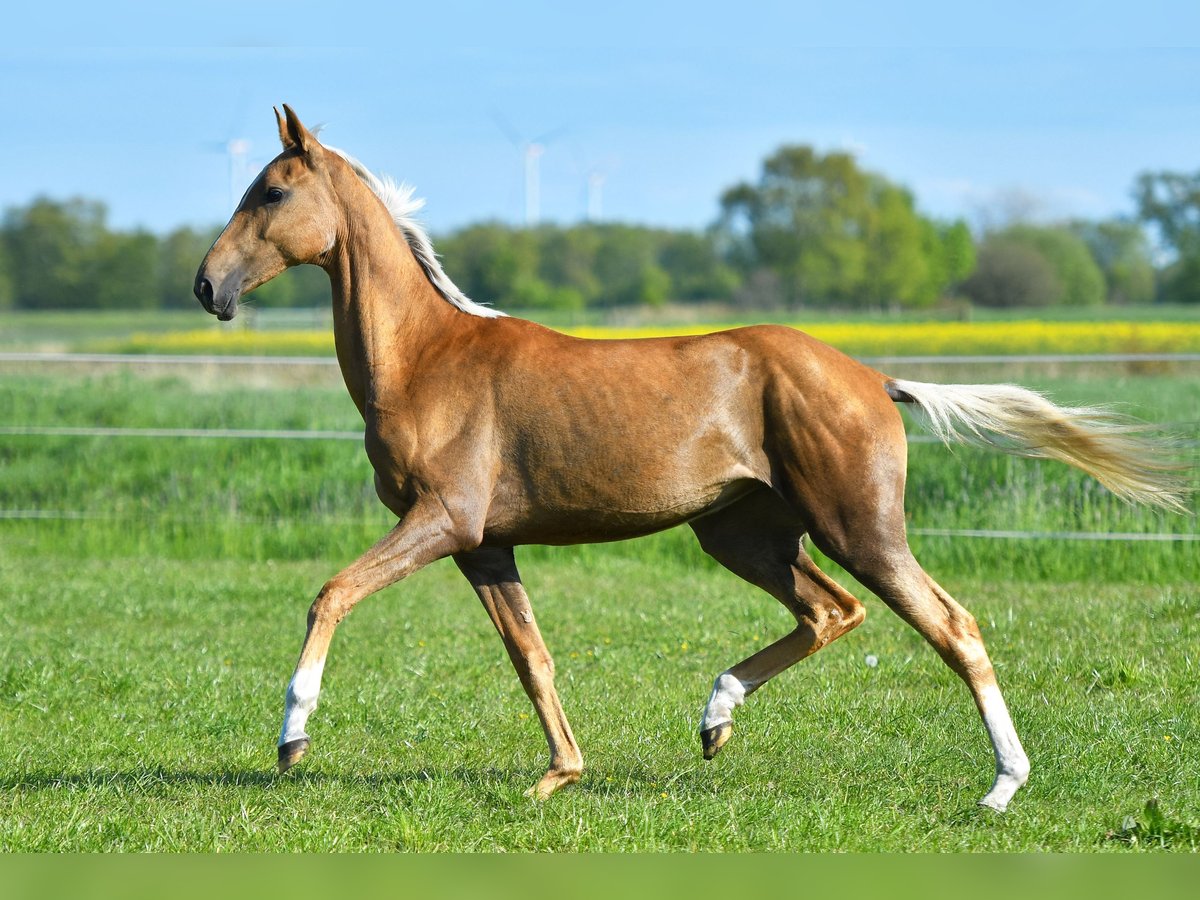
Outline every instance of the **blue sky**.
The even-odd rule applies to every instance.
[[[218,223],[230,212],[229,139],[250,142],[239,190],[278,149],[270,106],[287,101],[309,125],[325,123],[324,138],[377,169],[413,183],[428,201],[424,218],[436,232],[488,217],[517,222],[523,215],[521,159],[505,130],[530,139],[554,131],[541,164],[541,217],[568,223],[584,216],[587,172],[602,170],[605,218],[697,228],[712,222],[722,188],[756,175],[761,159],[785,141],[855,151],[864,166],[908,186],[928,214],[974,218],[1000,196],[1024,192],[1044,217],[1103,216],[1132,212],[1129,191],[1137,172],[1150,169],[1200,170],[1200,48],[1167,45],[1200,38],[1200,4],[1151,0],[1136,5],[987,3],[867,4],[752,3],[440,4],[435,9],[403,4],[288,2],[286,14],[249,11],[245,4],[214,0],[205,4],[117,3],[16,10],[0,51],[0,117],[4,147],[0,176],[0,207],[26,203],[37,194],[104,199],[118,227]]]

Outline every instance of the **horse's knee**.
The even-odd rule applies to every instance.
[[[347,614],[359,597],[351,586],[338,577],[327,581],[311,605],[308,614],[308,624],[310,629],[316,625],[321,624],[336,626]]]

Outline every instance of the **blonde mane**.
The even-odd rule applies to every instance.
[[[343,151],[324,144],[325,149],[341,157],[382,202],[396,224],[417,261],[433,286],[443,298],[460,310],[471,315],[488,318],[506,316],[501,311],[471,300],[451,281],[442,268],[427,233],[413,216],[424,206],[425,200],[413,196],[415,187],[398,182],[388,176],[378,177],[356,159]]]

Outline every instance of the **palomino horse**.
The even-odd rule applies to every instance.
[[[206,310],[224,321],[234,318],[240,297],[293,265],[320,265],[331,279],[336,352],[346,386],[365,423],[365,449],[373,466],[378,497],[400,520],[375,546],[324,585],[312,605],[300,658],[288,688],[277,759],[280,773],[295,765],[310,748],[306,722],[316,707],[324,663],[335,627],[360,600],[440,558],[452,556],[488,611],[545,731],[550,767],[530,792],[541,799],[581,777],[582,757],[555,690],[554,671],[513,558],[515,545],[612,541],[689,523],[707,554],[779,600],[797,620],[793,631],[717,676],[699,726],[705,758],[712,758],[731,736],[733,710],[768,680],[863,622],[864,605],[816,566],[801,544],[805,534],[921,633],[970,689],[994,747],[997,778],[981,804],[1003,811],[1030,771],[974,619],[917,564],[907,544],[903,509],[907,436],[895,403],[910,404],[941,437],[993,441],[1014,452],[1063,460],[1087,471],[1126,499],[1179,508],[1178,488],[1163,465],[1118,422],[1095,410],[1058,408],[1035,393],[1009,386],[941,386],[892,379],[797,331],[784,327],[748,327],[700,337],[598,341],[572,338],[471,302],[444,274],[423,231],[409,217],[420,205],[343,153],[320,144],[286,105],[278,123],[283,150],[254,181],[198,271],[194,291]]]

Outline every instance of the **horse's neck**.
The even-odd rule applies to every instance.
[[[429,344],[435,335],[453,327],[457,311],[433,288],[407,245],[382,207],[375,203],[361,218],[355,211],[354,223],[335,247],[325,268],[331,280],[333,304],[335,348],[347,387],[361,414],[378,395],[379,379],[386,378],[391,383],[404,378],[419,349]]]

